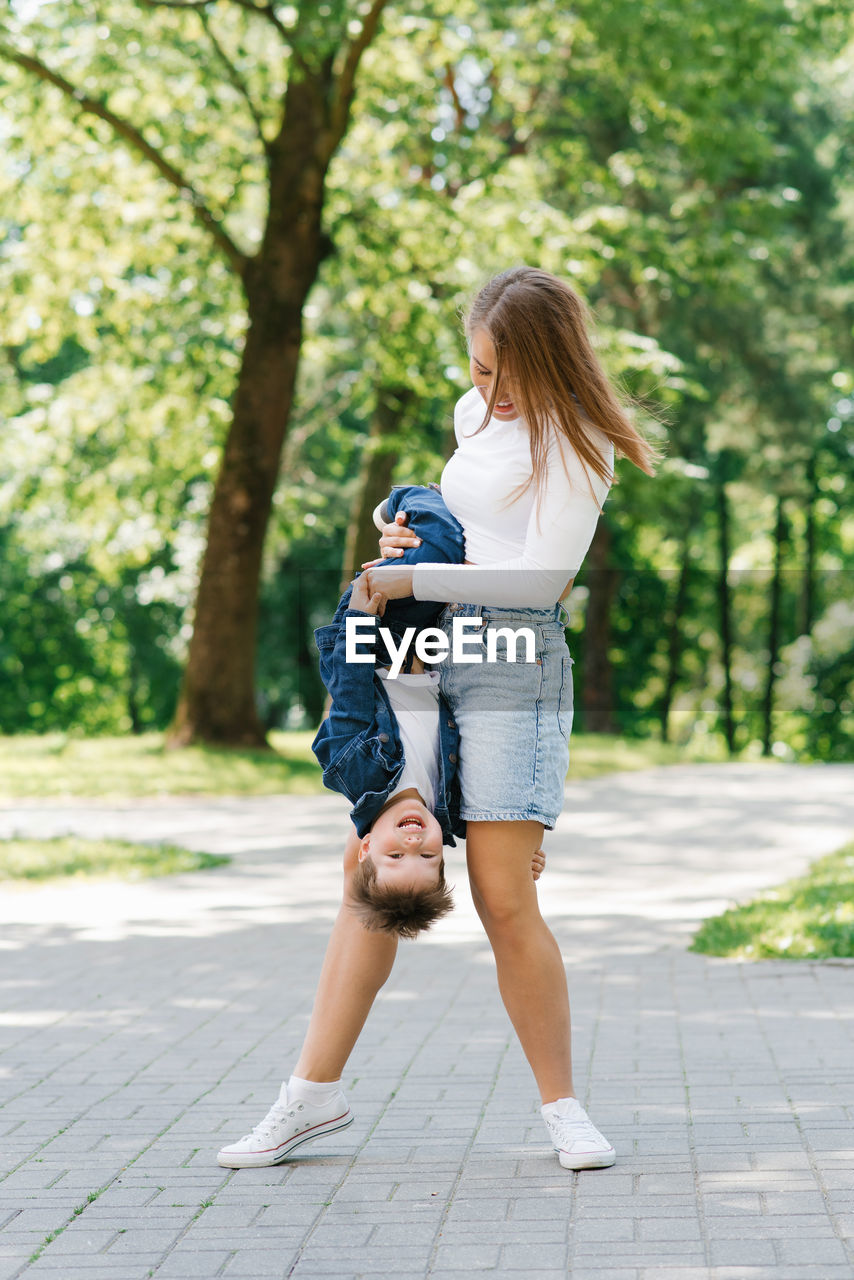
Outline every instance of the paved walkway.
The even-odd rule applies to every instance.
[[[849,839],[854,828],[854,766],[683,766],[569,785],[559,828],[548,840],[542,898],[564,949],[573,994],[579,1086],[594,1118],[619,1149],[614,1169],[575,1175],[562,1171],[545,1144],[530,1075],[498,1002],[490,953],[468,904],[460,853],[450,855],[460,906],[432,935],[406,945],[345,1076],[357,1123],[278,1169],[230,1172],[213,1163],[217,1146],[244,1133],[268,1108],[303,1036],[325,939],[336,909],[346,809],[335,796],[0,809],[0,834],[75,831],[174,841],[235,856],[226,869],[154,882],[3,892],[0,913],[0,1279],[141,1280],[392,1277],[461,1280],[488,1273],[545,1280],[850,1280],[854,1273],[854,970],[844,964],[740,964],[703,958],[684,950],[694,922],[736,897],[773,884]]]

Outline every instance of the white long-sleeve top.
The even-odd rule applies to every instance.
[[[553,431],[547,454],[547,469],[539,503],[534,485],[508,502],[509,495],[533,473],[528,430],[522,418],[504,422],[493,417],[481,432],[485,402],[474,387],[457,402],[454,421],[457,447],[442,473],[441,490],[445,503],[464,528],[467,565],[420,563],[413,569],[413,594],[417,600],[467,603],[507,607],[548,608],[557,602],[580,567],[591,542],[610,485],[588,469],[563,435]],[[591,424],[587,424],[591,442],[599,449],[612,476],[615,452],[609,439]]]

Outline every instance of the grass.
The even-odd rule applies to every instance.
[[[584,780],[616,772],[641,770],[665,765],[723,761],[727,757],[719,743],[699,741],[686,745],[664,743],[656,739],[637,739],[621,738],[615,735],[578,733],[570,737],[570,754],[569,781]]]
[[[310,750],[313,732],[271,733],[272,752],[194,747],[173,751],[165,749],[162,734],[92,737],[76,737],[58,733],[42,735],[0,736],[0,800],[75,797],[110,799],[171,795],[219,795],[312,794],[323,791],[319,769]]]
[[[58,1228],[48,1234],[29,1258],[30,1263],[37,1261],[48,1245],[60,1236],[73,1221],[83,1213],[88,1206],[96,1201],[105,1189],[107,1184],[105,1186],[88,1194],[85,1202],[77,1206],[73,1211],[68,1221]]]
[[[0,736],[0,802],[78,798],[107,801],[173,795],[248,796],[274,794],[318,794],[324,791],[319,768],[310,750],[313,731],[270,734],[273,752],[197,747],[168,751],[161,734],[114,737],[78,737],[61,734]],[[50,840],[0,839],[0,881],[36,884],[63,879],[104,878],[138,879],[204,869],[229,861],[214,855],[196,853],[170,845],[149,846],[118,841],[65,837]],[[681,748],[648,740],[624,740],[605,735],[574,735],[569,779],[586,779],[621,770],[636,770],[693,759],[717,759],[715,755],[692,754]]]
[[[104,839],[92,840],[70,836],[48,839],[0,839],[0,882],[11,881],[38,884],[48,881],[89,878],[121,878],[127,880],[140,879],[206,869],[223,865],[231,861],[228,856],[194,852],[169,844],[151,845]]]
[[[309,731],[270,734],[273,751],[192,747],[176,751],[165,750],[162,734],[114,737],[77,737],[61,734],[0,736],[0,801],[81,797],[107,800],[170,795],[211,795],[320,794],[324,790],[319,769],[310,748],[314,733]],[[618,771],[643,769],[665,764],[722,759],[713,744],[691,748],[649,740],[622,739],[608,735],[572,735],[569,780],[587,779]]]
[[[779,958],[792,959],[854,958],[854,842],[815,862],[805,875],[791,880],[748,903],[731,909],[704,922],[692,941],[691,950],[711,955],[743,959]]]

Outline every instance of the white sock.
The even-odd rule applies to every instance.
[[[558,1099],[541,1107],[541,1111],[543,1115],[550,1114],[560,1116],[566,1115],[570,1111],[574,1110],[575,1106],[579,1105],[577,1099],[573,1097],[567,1097]]]
[[[292,1075],[287,1084],[287,1092],[289,1100],[297,1100],[319,1106],[329,1104],[340,1090],[341,1081],[327,1082],[314,1082]]]

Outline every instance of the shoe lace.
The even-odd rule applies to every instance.
[[[276,1127],[288,1119],[295,1119],[297,1111],[303,1110],[303,1103],[297,1103],[287,1105],[277,1101],[270,1109],[264,1119],[255,1126],[247,1138],[262,1139],[271,1137]]]
[[[575,1141],[583,1140],[594,1141],[599,1144],[605,1144],[605,1140],[585,1112],[569,1116],[554,1115],[551,1119],[552,1126],[562,1141],[568,1145]]]

